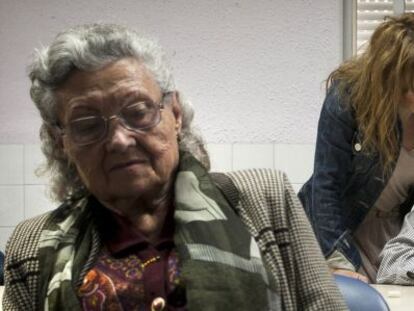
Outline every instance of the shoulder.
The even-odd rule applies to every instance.
[[[38,287],[38,282],[41,269],[39,262],[38,251],[38,247],[41,233],[45,224],[50,217],[51,211],[44,214],[24,221],[18,224],[12,234],[7,243],[4,269],[5,283],[5,290],[3,300],[5,309],[17,309],[34,310],[36,303],[36,295]]]
[[[8,259],[15,261],[14,263],[18,263],[19,260],[24,260],[28,257],[34,257],[37,251],[37,247],[42,229],[49,218],[52,212],[47,212],[47,213],[40,215],[30,219],[25,220],[17,225],[9,239],[6,248],[6,254]]]
[[[228,176],[233,180],[245,183],[248,183],[253,181],[256,182],[265,183],[271,181],[277,181],[284,182],[286,179],[286,174],[282,171],[274,169],[262,168],[255,169],[248,169],[236,171],[227,172],[223,173]]]
[[[274,228],[286,228],[291,210],[302,209],[301,205],[285,173],[281,171],[273,169],[250,169],[225,173],[234,184],[239,194],[239,201],[235,209],[245,222],[252,223],[255,228],[259,229],[265,226],[270,226]]]
[[[15,228],[7,243],[6,250],[6,257],[15,263],[30,257],[36,257],[38,249],[39,242],[42,232],[47,225],[57,222],[71,213],[78,204],[75,204],[73,200],[69,200],[64,202],[55,209],[45,213],[23,221],[18,224]]]
[[[325,113],[329,115],[334,118],[337,118],[344,121],[352,123],[354,122],[354,112],[351,101],[350,96],[350,87],[343,86],[339,86],[339,83],[335,82],[329,88],[326,93],[325,99],[323,103],[322,110],[322,114]]]
[[[283,171],[272,169],[246,169],[248,170],[243,170],[225,173],[232,181],[240,192],[245,194],[260,195],[264,195],[283,196],[286,189],[291,187],[288,179],[286,175]]]

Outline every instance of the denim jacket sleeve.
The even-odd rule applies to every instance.
[[[299,196],[305,208],[323,252],[327,258],[336,250],[340,251],[357,269],[360,265],[361,261],[358,251],[352,242],[352,238],[346,223],[347,213],[343,195],[352,174],[353,152],[353,141],[356,134],[356,122],[351,111],[339,94],[339,90],[334,86],[329,89],[322,108],[319,121],[315,155],[314,170],[313,175],[300,191]]]

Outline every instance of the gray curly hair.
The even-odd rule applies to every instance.
[[[92,24],[74,27],[57,35],[51,45],[36,51],[34,59],[29,68],[29,76],[32,82],[30,93],[32,99],[39,111],[43,122],[40,129],[40,135],[42,150],[46,157],[46,163],[38,172],[50,175],[50,194],[53,200],[61,201],[74,195],[84,195],[88,193],[83,184],[74,165],[69,162],[63,151],[54,125],[58,124],[57,109],[57,104],[54,91],[65,81],[74,69],[85,71],[92,71],[97,70],[113,62],[126,57],[133,57],[140,61],[153,75],[163,93],[176,91],[170,67],[160,46],[153,40],[141,36],[134,31],[122,26],[111,24]],[[192,106],[181,94],[177,92],[178,102],[182,110],[182,129],[179,139],[180,148],[189,151],[209,170],[210,162],[201,136],[192,124],[194,113]]]

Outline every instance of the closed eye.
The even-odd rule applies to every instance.
[[[83,134],[92,132],[100,130],[104,125],[102,118],[95,116],[90,116],[86,117],[78,118],[69,123],[69,128],[72,133],[75,133],[79,135],[83,135]]]

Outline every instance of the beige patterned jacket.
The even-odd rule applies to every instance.
[[[229,202],[239,215],[258,244],[264,258],[278,282],[278,291],[281,297],[284,310],[294,310],[335,311],[348,310],[329,272],[326,264],[301,205],[285,174],[274,170],[255,169],[221,174],[211,174],[214,180]],[[39,297],[40,287],[39,273],[40,269],[37,253],[40,234],[49,214],[48,213],[25,221],[17,226],[8,243],[6,250],[5,275],[5,290],[3,300],[3,310],[36,310],[40,300],[44,297]],[[95,240],[88,259],[83,270],[86,272],[96,260],[100,246],[99,236],[95,233]],[[83,277],[82,273],[78,285]]]

